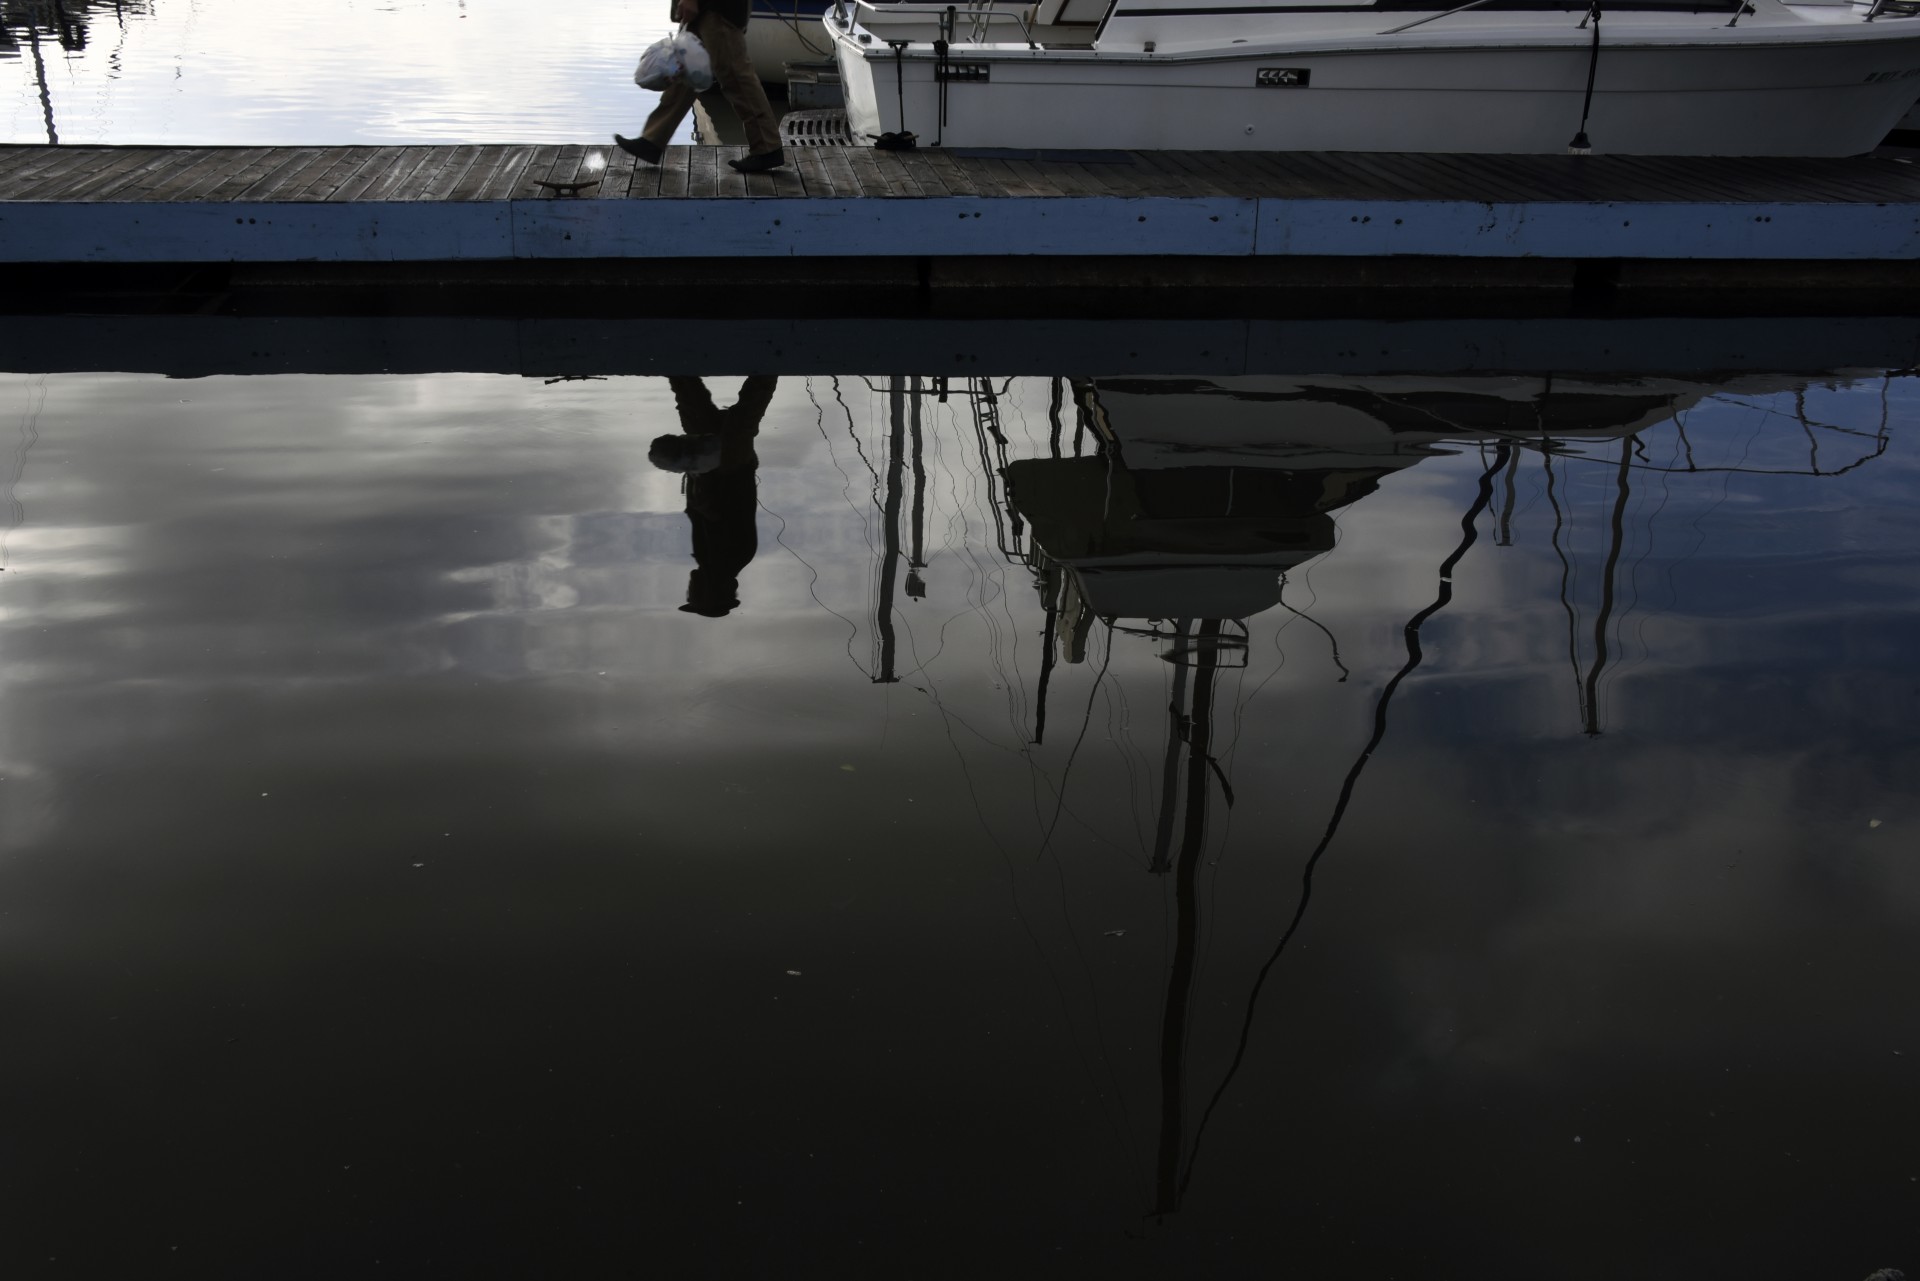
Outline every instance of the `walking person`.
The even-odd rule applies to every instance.
[[[727,163],[741,173],[758,173],[781,167],[784,163],[776,116],[749,60],[744,39],[751,0],[676,0],[675,15],[705,45],[716,81],[744,127],[750,154]],[[616,145],[648,164],[658,164],[671,135],[693,105],[696,95],[683,77],[668,86],[637,139],[614,135]]]

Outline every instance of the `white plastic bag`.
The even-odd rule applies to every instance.
[[[684,77],[695,93],[703,93],[712,87],[714,82],[709,55],[697,37],[688,31],[683,31],[665,38],[644,50],[633,79],[640,88],[662,91],[675,81]]]
[[[699,38],[689,31],[684,31],[674,38],[680,49],[683,67],[691,88],[697,93],[704,93],[711,89],[715,82],[708,53]]]

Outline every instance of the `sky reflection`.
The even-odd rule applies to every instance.
[[[149,3],[66,5],[67,27],[84,41],[63,49],[54,5],[8,0],[0,8],[11,43],[0,45],[0,142],[47,142],[48,107],[58,140],[67,144],[265,145],[441,142],[602,143],[616,130],[633,133],[658,96],[632,85],[639,51],[670,29],[663,4],[650,0],[583,0],[543,10],[451,0],[262,4],[239,0],[153,0]]]
[[[726,618],[687,614],[692,483],[648,463],[650,441],[681,426],[663,378],[548,382],[495,375],[203,378],[73,374],[0,376],[11,436],[0,604],[0,1006],[17,1037],[0,1082],[30,1098],[0,1170],[25,1230],[5,1249],[100,1268],[255,1268],[307,1239],[315,1276],[377,1260],[415,1270],[547,1257],[727,1274],[810,1263],[886,1271],[974,1272],[1216,1275],[1283,1258],[1316,1275],[1624,1275],[1859,1275],[1911,1259],[1915,928],[1912,685],[1916,527],[1912,379],[1859,373],[1811,379],[1280,377],[936,380],[788,374],[754,436],[757,547]],[[1206,612],[1257,588],[1274,602],[1245,618]],[[1166,613],[1100,616],[1119,599],[1164,602]],[[1196,648],[1212,617],[1245,643]]]

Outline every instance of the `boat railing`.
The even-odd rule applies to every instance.
[[[879,28],[901,25],[911,19],[931,19],[936,28],[951,36],[963,23],[970,28],[971,43],[986,43],[982,38],[994,23],[1015,24],[1028,47],[1037,47],[1025,9],[1011,10],[975,4],[888,3],[876,4],[869,0],[835,0],[833,11],[835,24],[843,31],[850,30],[856,19],[860,26],[879,34]],[[870,19],[881,18],[878,28]]]
[[[1455,14],[1478,8],[1494,1],[1492,0],[1469,0],[1469,2],[1439,13],[1430,14],[1396,27],[1377,33],[1383,36],[1397,34]]]

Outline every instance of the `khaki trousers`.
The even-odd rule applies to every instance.
[[[701,12],[691,28],[708,52],[717,84],[744,126],[749,152],[756,155],[781,150],[777,120],[763,88],[752,69],[745,47],[744,32],[716,13]],[[683,78],[669,85],[643,128],[642,137],[663,148],[694,103],[696,96]]]

